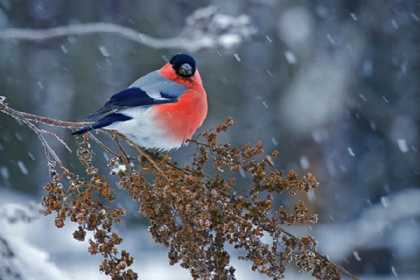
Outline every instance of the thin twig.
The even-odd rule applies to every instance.
[[[166,161],[165,164],[170,167],[177,170],[177,171],[182,172],[187,172],[191,174],[192,172],[189,170],[184,168],[184,169],[179,167],[175,164],[169,161]]]
[[[205,147],[212,149],[214,148],[210,145],[206,143],[204,143],[194,139],[189,139],[185,142],[195,143],[194,144]]]
[[[166,39],[155,38],[144,33],[139,32],[134,29],[111,23],[104,23],[101,22],[97,23],[91,23],[73,24],[69,25],[43,29],[17,28],[8,28],[0,31],[0,39],[10,39],[34,41],[39,41],[66,36],[95,34],[102,33],[106,33],[118,35],[134,42],[148,46],[157,49],[180,48],[184,48],[191,43],[184,39],[178,37]]]
[[[117,131],[113,131],[111,132],[117,135],[126,141],[131,147],[135,149],[138,154],[146,159],[153,167],[157,172],[161,174],[161,176],[165,178],[169,181],[169,179],[163,171],[159,166],[152,158],[151,156],[146,153],[148,152],[143,151],[143,149],[138,145],[129,139],[124,135],[117,132]]]
[[[51,172],[55,167],[57,163],[64,172],[68,171],[56,153],[51,147],[48,143],[43,134],[49,134],[55,136],[59,142],[60,142],[68,149],[70,149],[63,140],[53,133],[39,128],[36,124],[41,123],[53,126],[56,124],[55,126],[70,128],[74,128],[76,123],[70,122],[65,122],[45,117],[23,112],[18,111],[13,109],[9,107],[5,101],[6,97],[0,95],[0,112],[1,112],[24,124],[34,132],[37,136],[40,141],[45,155],[48,161],[48,165]]]
[[[90,123],[82,122],[71,122],[58,120],[47,117],[37,115],[19,111],[11,108],[5,103],[6,98],[0,95],[0,111],[6,114],[19,121],[22,121],[36,133],[42,144],[45,152],[48,159],[51,160],[51,156],[54,161],[60,164],[60,166],[64,168],[64,166],[54,151],[49,145],[36,125],[31,122],[40,123],[47,125],[56,127],[60,127],[70,129],[79,128]],[[152,165],[156,171],[157,171],[165,178],[169,180],[167,176],[153,159],[136,144],[123,135],[118,133],[117,134],[128,143],[132,147]],[[128,160],[127,156],[126,158],[127,162]]]
[[[72,151],[70,147],[65,143],[65,141],[56,134],[50,131],[43,129],[39,129],[39,131],[45,134],[47,134],[53,136],[57,141],[63,145],[68,152],[72,153]]]
[[[122,146],[119,140],[120,135],[115,133],[112,133],[112,136],[118,147],[121,153],[121,156],[124,162],[127,166],[127,168],[130,164],[129,156],[128,155]]]
[[[26,120],[23,119],[19,121],[21,121],[27,126],[36,134],[40,141],[43,148],[44,153],[47,158],[48,163],[48,167],[50,168],[50,171],[52,171],[51,169],[54,169],[56,164],[58,164],[61,169],[66,170],[67,170],[62,162],[56,153],[51,147],[48,143],[48,142],[42,134],[42,133],[38,127],[32,123]]]
[[[325,256],[316,251],[314,252],[317,256],[318,257],[331,264],[339,270],[342,275],[345,275],[349,277],[353,280],[359,280],[359,278],[340,265],[339,265],[334,262],[330,260]],[[289,232],[278,226],[275,228],[280,232],[296,241],[299,241],[299,238]]]
[[[5,102],[5,97],[0,95],[0,111],[19,120],[25,119],[32,122],[37,123],[41,123],[49,126],[60,127],[70,129],[75,129],[91,124],[90,122],[75,122],[58,120],[53,118],[37,115],[16,110],[8,106]]]
[[[91,132],[89,132],[89,136],[103,149],[110,154],[112,154],[114,156],[118,157],[120,156],[116,153],[98,138]]]
[[[138,154],[145,158],[154,168],[159,173],[165,178],[168,180],[170,180],[158,165],[147,153],[148,152],[143,151],[140,146],[129,140],[128,139],[128,143],[136,150]]]

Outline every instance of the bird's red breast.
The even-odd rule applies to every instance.
[[[173,137],[174,139],[184,141],[191,138],[195,132],[203,123],[207,115],[208,108],[206,92],[202,84],[201,76],[197,70],[193,76],[189,78],[184,78],[177,75],[173,69],[171,64],[165,64],[160,70],[160,74],[166,78],[174,81],[187,87],[187,89],[179,98],[177,102],[173,103],[163,104],[155,107],[157,121],[160,126],[167,131],[169,137]]]

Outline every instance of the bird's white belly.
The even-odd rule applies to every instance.
[[[169,150],[181,147],[184,143],[184,141],[170,138],[164,128],[160,127],[156,121],[153,108],[149,107],[150,108],[129,108],[119,112],[132,118],[131,120],[120,122],[115,122],[106,128],[116,130],[125,135],[131,140],[143,147],[148,148],[162,150]]]

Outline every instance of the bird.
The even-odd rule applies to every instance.
[[[72,135],[81,135],[90,131],[98,129],[114,130],[124,135],[130,140],[142,147],[162,151],[168,151],[179,148],[187,142],[206,119],[208,111],[207,94],[194,58],[187,54],[176,54],[165,64],[159,69],[151,72],[135,81],[127,88],[115,94],[98,110],[86,118],[92,123],[73,132]]]

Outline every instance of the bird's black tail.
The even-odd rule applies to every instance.
[[[97,121],[91,125],[84,127],[81,128],[73,132],[72,131],[72,135],[81,135],[92,130],[105,127],[115,122],[127,121],[128,120],[132,119],[131,117],[118,113],[112,113],[110,114],[105,116]]]

